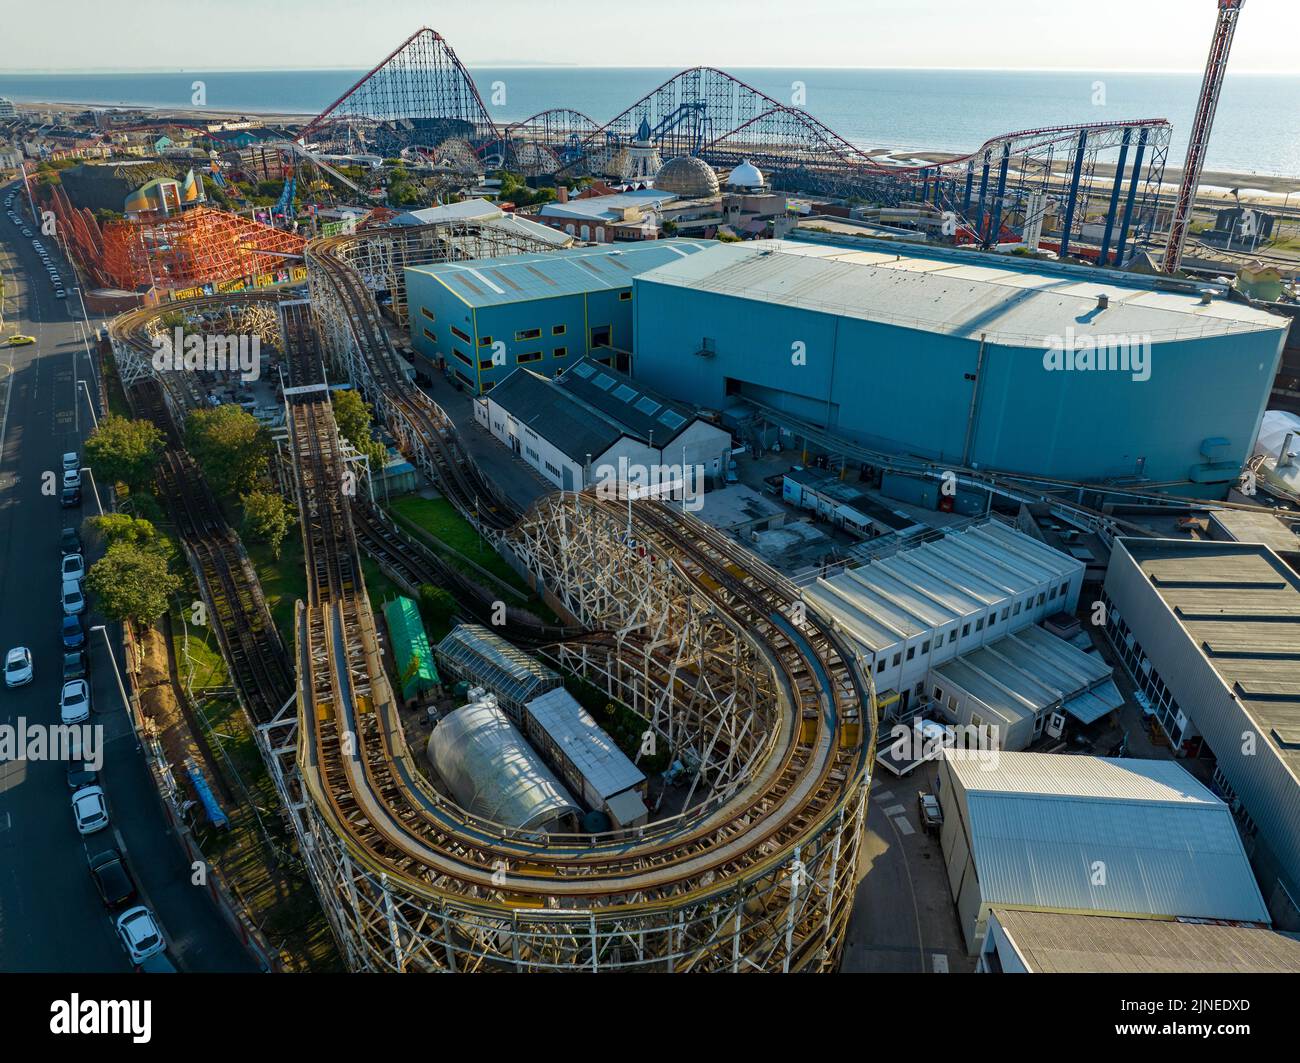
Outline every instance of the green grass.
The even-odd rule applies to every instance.
[[[301,532],[295,527],[282,543],[280,559],[275,559],[269,546],[264,543],[247,542],[245,546],[259,578],[270,613],[286,647],[292,652],[295,642],[293,626],[295,601],[307,599],[307,584]]]
[[[390,512],[409,528],[427,532],[454,550],[467,557],[484,569],[526,595],[531,593],[526,583],[495,551],[456,510],[452,504],[443,498],[431,499],[410,495],[395,499],[389,506]]]

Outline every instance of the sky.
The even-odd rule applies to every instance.
[[[544,65],[685,67],[700,64],[726,67],[862,67],[1198,71],[1203,68],[1216,12],[1216,0],[654,0],[572,4],[569,11],[541,0],[466,0],[448,5],[422,0],[60,0],[36,3],[4,0],[5,45],[0,71],[364,69],[376,63],[424,24],[440,32],[467,66]],[[1232,54],[1232,73],[1300,73],[1300,0],[1246,0]]]

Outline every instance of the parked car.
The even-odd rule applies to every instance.
[[[104,791],[99,785],[90,785],[75,791],[72,796],[72,806],[78,831],[83,835],[95,833],[108,827],[109,819]]]
[[[942,829],[943,820],[942,808],[936,795],[918,791],[918,807],[921,823],[927,833],[936,834]]]
[[[79,553],[63,555],[61,563],[62,578],[64,582],[71,580],[79,582],[85,577],[85,567],[83,555]]]
[[[82,544],[77,530],[73,527],[63,527],[61,535],[60,546],[62,554],[82,553]]]
[[[63,680],[67,681],[75,679],[85,679],[88,674],[88,656],[85,650],[78,649],[64,654],[63,659]]]
[[[69,789],[75,791],[97,784],[97,773],[93,770],[86,767],[84,762],[79,760],[68,761],[66,773],[67,782]]]
[[[75,615],[64,615],[61,630],[63,645],[66,650],[77,650],[84,646],[86,640],[84,630],[79,617]]]
[[[60,719],[63,724],[68,725],[83,723],[90,718],[92,705],[89,684],[85,679],[73,679],[63,685],[60,701]]]
[[[61,503],[64,508],[73,508],[81,506],[81,491],[79,486],[73,487],[64,487],[61,496]]]
[[[32,681],[34,674],[34,669],[31,651],[25,647],[14,647],[7,652],[5,660],[5,686],[11,688],[26,685]]]
[[[139,965],[152,956],[165,951],[166,945],[162,931],[153,914],[147,907],[140,905],[129,909],[119,916],[116,922],[117,932],[133,963]]]
[[[65,490],[71,487],[80,488],[81,484],[81,474],[79,468],[69,469],[64,468],[62,480],[62,485]]]
[[[131,875],[120,852],[115,848],[111,848],[88,857],[88,862],[93,880],[105,906],[111,909],[117,908],[133,900],[138,893]]]
[[[75,616],[85,612],[85,599],[79,583],[74,580],[64,582],[62,586],[62,603],[64,614]]]

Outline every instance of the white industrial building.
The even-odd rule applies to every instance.
[[[940,842],[950,887],[969,952],[976,956],[985,940],[992,908],[1110,916],[1210,919],[1269,925],[1270,919],[1228,806],[1173,761],[1006,752],[991,754],[946,750],[938,762],[937,790],[943,814]]]
[[[610,737],[565,689],[557,688],[527,703],[524,710],[524,730],[531,742],[557,770],[569,787],[587,806],[609,816],[613,828],[628,828],[643,825],[650,814],[643,800],[646,790],[646,778]]]
[[[1120,539],[1113,550],[1103,590],[1108,637],[1154,717],[1181,756],[1213,758],[1215,789],[1226,796],[1246,836],[1249,853],[1274,921],[1281,929],[1300,930],[1300,576],[1266,545],[1202,540]]]
[[[676,490],[680,485],[685,467],[689,490],[702,492],[708,480],[718,480],[724,473],[731,446],[731,434],[699,416],[687,405],[665,398],[600,362],[585,357],[553,380],[520,367],[475,402],[476,420],[559,489],[574,490],[605,483],[630,482]]]
[[[898,692],[896,713],[905,713],[911,703],[926,696],[931,669],[1060,612],[1074,613],[1085,570],[1084,563],[998,521],[987,521],[920,543],[804,587],[801,594],[808,605],[833,622],[857,647],[862,668],[871,670],[883,704],[891,700],[885,692]]]

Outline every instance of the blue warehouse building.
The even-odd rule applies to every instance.
[[[617,368],[626,369],[633,338],[633,279],[643,272],[688,257],[711,245],[707,241],[672,239],[641,243],[584,247],[406,268],[406,276],[412,345],[419,357],[458,381],[473,394],[485,393],[520,366],[553,377],[587,354]]]
[[[865,447],[960,466],[1088,482],[1128,478],[1187,484],[1180,493],[1222,497],[1251,453],[1284,343],[1286,320],[1185,283],[1049,262],[859,239],[845,243],[780,240],[721,245],[642,274],[635,282],[635,377],[672,397],[721,410],[746,399]]]

